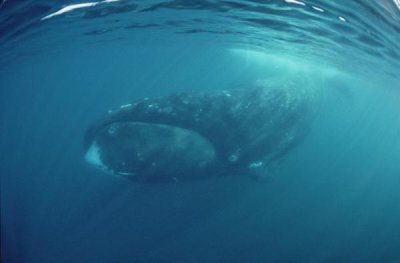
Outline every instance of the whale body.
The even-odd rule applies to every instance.
[[[313,114],[314,100],[312,95],[304,89],[288,88],[255,87],[255,88],[214,91],[205,93],[178,93],[151,99],[147,98],[134,103],[121,106],[118,110],[110,113],[102,119],[89,127],[84,138],[84,147],[86,160],[106,172],[136,181],[153,183],[160,182],[190,181],[233,174],[238,174],[262,176],[267,173],[269,168],[303,140],[309,129]]]

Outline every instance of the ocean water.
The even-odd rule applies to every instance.
[[[325,1],[319,0],[211,1],[157,1],[109,0],[94,2],[36,0],[32,1],[3,0],[0,6],[0,132],[1,222],[1,262],[342,262],[362,262],[391,263],[400,262],[400,4],[397,0],[375,0]],[[133,101],[180,92],[198,93],[235,88],[245,88],[266,83],[281,86],[307,87],[318,93],[314,119],[305,139],[282,158],[277,169],[265,180],[230,175],[193,182],[145,184],[111,176],[89,165],[84,159],[83,138],[87,127],[110,111]]]

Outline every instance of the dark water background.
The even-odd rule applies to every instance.
[[[304,1],[305,5],[276,1],[126,1],[99,4],[42,20],[72,1],[9,1],[0,8],[0,118],[1,242],[2,262],[391,262],[400,262],[400,62],[400,12],[395,1]],[[251,86],[258,80],[284,84],[291,81],[318,89],[321,95],[317,116],[306,140],[285,157],[280,169],[265,183],[242,177],[226,177],[201,182],[152,185],[134,183],[104,174],[84,163],[82,141],[86,127],[108,111],[137,99],[184,91],[195,92]],[[311,6],[324,8],[325,12],[318,11]]]

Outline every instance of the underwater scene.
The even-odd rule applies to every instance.
[[[326,262],[400,263],[400,0],[164,0],[79,0],[2,0],[0,4],[0,167],[1,189],[1,263],[84,262],[172,263],[231,262],[303,263]]]

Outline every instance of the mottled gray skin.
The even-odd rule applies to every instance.
[[[139,101],[110,114],[87,130],[84,141],[86,151],[95,140],[100,146],[100,154],[102,162],[106,164],[110,172],[117,174],[132,174],[129,179],[146,182],[188,181],[225,175],[237,174],[263,176],[268,172],[268,168],[275,163],[302,140],[309,129],[314,105],[313,97],[305,89],[273,88],[252,88],[224,91],[217,91],[206,93],[183,93]],[[152,154],[152,164],[147,160],[142,161],[141,169],[133,166],[139,160],[132,161],[132,165],[121,172],[107,147],[109,136],[106,132],[115,123],[122,124],[120,130],[135,132],[135,125],[124,125],[124,123],[139,123],[150,124],[146,126],[139,126],[142,133],[149,127],[150,133],[161,129],[150,129],[152,124],[172,126],[184,129],[183,134],[189,134],[191,130],[195,135],[187,135],[193,140],[198,135],[206,141],[200,147],[206,148],[212,147],[213,155],[208,154],[207,149],[199,151],[207,160],[199,165],[174,157],[169,158],[171,151],[176,152],[177,148],[172,145],[172,150],[163,146],[159,148],[157,164],[154,166],[154,150]],[[164,135],[159,135],[154,137],[154,143],[160,142],[164,144],[170,139],[158,140]],[[144,132],[140,140],[151,141],[151,137]],[[180,156],[184,156],[190,145],[184,144]],[[167,135],[173,142],[180,134]],[[157,166],[150,171],[144,167]],[[135,151],[139,142],[135,142]],[[135,135],[132,140],[139,137]],[[117,139],[121,138],[118,134]]]

